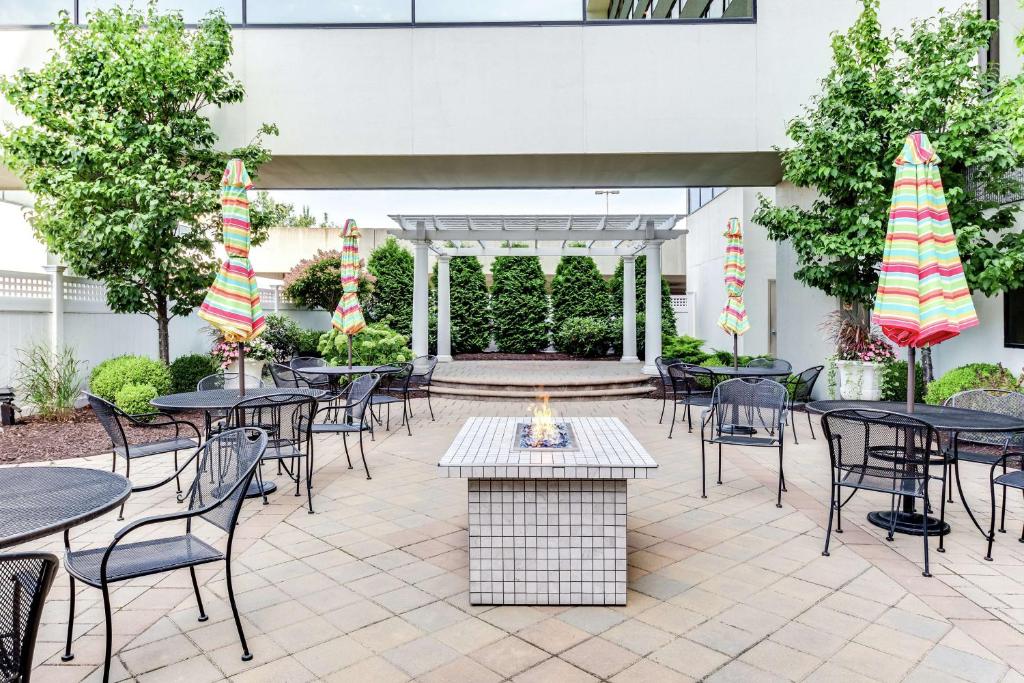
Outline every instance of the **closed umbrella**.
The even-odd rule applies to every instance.
[[[345,222],[342,232],[341,276],[343,295],[332,317],[332,326],[347,337],[348,349],[348,365],[352,368],[352,336],[363,330],[366,326],[358,296],[359,277],[361,268],[358,252],[360,232],[355,220],[349,219]]]
[[[727,300],[718,321],[718,326],[733,337],[734,367],[738,367],[738,336],[746,333],[750,328],[743,297],[746,273],[742,228],[739,218],[729,218],[726,233],[726,251],[724,269]]]
[[[265,321],[255,275],[249,260],[250,239],[249,205],[247,190],[253,186],[241,159],[233,159],[228,162],[221,180],[221,199],[223,222],[223,241],[227,256],[207,294],[199,312],[200,317],[222,332],[226,341],[238,344],[239,362],[239,383],[240,395],[245,395],[244,344],[258,336],[263,331]]]
[[[938,165],[940,160],[924,132],[917,131],[908,135],[903,149],[895,162],[896,172],[879,283],[872,318],[886,337],[898,345],[908,347],[907,410],[913,411],[915,385],[915,352],[917,348],[929,347],[956,336],[964,330],[977,325],[978,320],[964,274],[949,216]]]

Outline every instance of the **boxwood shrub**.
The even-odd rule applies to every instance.
[[[170,366],[170,371],[173,391],[177,393],[195,391],[198,382],[203,378],[218,371],[217,364],[211,355],[205,354],[189,354],[178,357]]]
[[[160,395],[170,393],[173,384],[169,367],[161,361],[143,356],[125,355],[106,360],[95,367],[90,375],[89,385],[91,392],[109,401],[116,402],[116,395],[126,384],[148,384]]]
[[[549,345],[549,328],[548,323],[549,305],[544,274],[538,256],[498,256],[492,264],[492,276],[491,303],[495,341],[500,351],[511,353],[529,353],[543,350]]]
[[[606,318],[600,317],[570,317],[565,320],[555,334],[555,345],[561,352],[580,357],[601,357],[606,355],[611,345],[610,338],[612,330]]]
[[[120,409],[131,415],[155,412],[149,402],[159,394],[151,384],[145,384],[127,383],[116,392],[115,403]]]
[[[940,405],[952,396],[963,391],[985,388],[1002,389],[1017,391],[1022,389],[1021,380],[1010,371],[1001,365],[988,363],[972,363],[951,370],[941,377],[929,384],[925,396],[925,402],[932,405]]]

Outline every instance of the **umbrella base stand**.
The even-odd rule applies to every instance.
[[[909,535],[922,536],[922,514],[915,512],[897,511],[896,516],[895,532]],[[869,512],[866,519],[872,524],[888,531],[891,526],[892,514],[891,510]],[[927,535],[932,536],[947,535],[950,531],[950,524],[942,522],[937,518],[928,516]]]
[[[261,489],[258,481],[254,478],[251,482],[246,492],[245,498],[256,498],[261,497],[265,494],[269,495],[277,490],[277,486],[275,482],[271,481],[264,481]]]

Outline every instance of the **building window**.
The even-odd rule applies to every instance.
[[[222,9],[228,22],[234,24],[242,24],[242,0],[158,0],[157,7],[159,11],[180,11],[186,24],[196,24],[208,14],[213,9]],[[79,21],[84,24],[90,12],[99,9],[108,10],[117,4],[126,8],[130,4],[137,8],[144,8],[147,3],[141,2],[128,3],[121,0],[79,0]]]
[[[0,25],[21,26],[44,26],[53,23],[57,19],[59,11],[66,10],[73,19],[75,0],[37,0],[30,2],[23,0],[0,0]]]
[[[288,2],[277,0],[247,0],[246,20],[248,24],[352,24],[393,23],[409,24],[412,20],[412,3],[408,0],[374,0],[370,2],[354,0],[292,0]]]
[[[587,18],[591,21],[629,21],[718,19],[733,20],[753,19],[754,15],[754,0],[587,0]]]
[[[1004,304],[1004,347],[1024,348],[1024,289],[1005,292],[1003,296]]]
[[[416,23],[460,23],[479,22],[483,23],[502,22],[578,22],[581,17],[581,0],[488,0],[484,2],[477,0],[415,0]]]
[[[729,188],[723,187],[698,187],[696,188],[688,188],[687,195],[688,201],[687,210],[689,214],[693,214],[701,208],[726,191]]]

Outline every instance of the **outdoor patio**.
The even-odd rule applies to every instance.
[[[786,435],[786,480],[782,510],[775,507],[776,460],[773,450],[725,448],[723,486],[714,485],[713,458],[709,458],[708,499],[700,499],[699,439],[678,424],[672,441],[658,419],[660,400],[554,403],[559,416],[619,416],[660,465],[652,479],[632,481],[628,503],[629,591],[627,607],[475,607],[468,604],[466,485],[440,476],[436,464],[467,417],[523,415],[528,404],[434,400],[436,423],[430,421],[423,400],[415,400],[412,439],[394,425],[366,444],[373,480],[347,468],[339,436],[317,437],[313,516],[285,484],[264,507],[257,498],[245,503],[235,541],[235,587],[253,661],[243,662],[225,591],[223,566],[197,571],[210,620],[200,624],[186,571],[113,584],[114,680],[167,681],[499,681],[831,680],[1022,680],[1024,669],[1024,547],[1016,539],[1023,512],[1018,496],[1010,495],[1006,534],[998,537],[993,562],[983,562],[984,543],[957,502],[945,511],[953,529],[943,554],[932,552],[932,579],[921,577],[921,540],[900,534],[889,544],[882,530],[868,524],[863,514],[888,504],[887,496],[862,492],[844,510],[845,534],[833,536],[832,557],[821,557],[828,498],[828,455],[823,439],[811,440],[803,415],[798,416],[799,447]],[[47,601],[35,653],[38,681],[99,680],[105,629],[99,590],[79,588],[73,662],[60,663],[67,618],[67,575],[62,569]],[[130,519],[179,508],[167,491],[132,495],[120,523],[114,513],[72,530],[73,547],[100,547]],[[987,467],[963,463],[965,493],[987,522]],[[132,475],[140,482],[156,480],[167,464],[150,457]],[[58,463],[109,469],[109,455]],[[61,553],[61,539],[56,535],[30,546]]]

